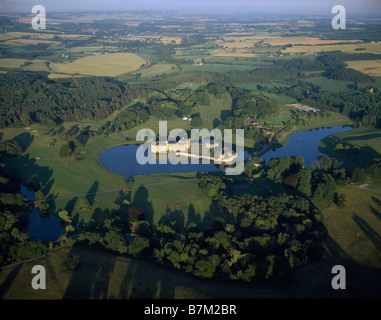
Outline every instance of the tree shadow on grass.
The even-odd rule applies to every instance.
[[[80,253],[80,264],[78,269],[73,271],[64,271],[67,272],[72,272],[72,274],[64,295],[63,299],[107,299],[109,295],[108,289],[109,291],[110,278],[113,271],[117,256],[112,254],[105,254],[97,255],[95,249],[88,252],[81,250]],[[76,245],[74,245],[70,252],[69,256],[72,254],[77,254]]]
[[[217,202],[213,200],[211,203],[207,212],[205,212],[201,225],[202,228],[205,229],[209,227],[214,227],[216,218],[221,218],[225,220],[228,224],[231,220],[231,218],[227,211],[219,207]]]
[[[66,203],[64,210],[66,210],[67,211],[69,215],[71,215],[75,207],[75,205],[78,199],[78,197],[75,197],[71,199]]]
[[[305,290],[307,298],[309,296],[319,298],[347,298],[351,297],[355,298],[376,297],[380,296],[379,286],[381,285],[381,279],[379,269],[357,263],[341,246],[335,239],[328,235],[324,242],[325,246],[324,256],[321,260],[296,268],[292,275],[292,279],[294,290],[289,290],[290,295],[297,293],[300,297]],[[340,265],[344,266],[346,273],[346,290],[333,290],[331,283],[333,276],[332,267],[336,265]]]
[[[22,133],[13,138],[13,140],[19,144],[22,149],[22,152],[25,152],[29,146],[30,146],[34,139],[34,136],[27,132],[23,132],[25,133]]]
[[[32,158],[28,155],[16,157],[14,156],[6,156],[2,157],[3,161],[6,165],[6,169],[5,173],[15,181],[20,184],[24,185],[29,189],[34,190],[38,190],[40,187],[40,185],[47,185],[53,173],[53,170],[46,166],[38,165],[37,160]]]
[[[42,193],[45,195],[49,194],[50,191],[55,181],[55,179],[51,179],[43,186],[42,191]]]
[[[4,282],[0,284],[0,299],[3,299],[4,295],[7,293],[11,286],[13,281],[14,281],[18,274],[22,266],[22,264],[20,263],[10,272]]]
[[[377,219],[381,221],[381,211],[380,211],[376,209],[371,206],[369,206],[369,207],[371,211]]]
[[[148,274],[145,267],[150,267],[146,261],[139,261],[135,259],[131,259],[128,266],[126,274],[120,286],[119,298],[124,299],[173,299],[175,293],[173,284],[159,277],[155,272]],[[162,268],[161,266],[157,266],[158,268]]]
[[[102,228],[104,225],[105,219],[112,217],[111,210],[107,209],[104,209],[104,210],[98,207],[93,212],[92,217],[91,215],[91,220],[94,221],[95,226],[93,227]]]
[[[356,214],[354,214],[353,219],[360,228],[365,234],[368,238],[375,246],[377,249],[377,250],[381,252],[381,237],[369,224]]]
[[[198,213],[196,213],[195,209],[193,204],[190,204],[188,210],[188,218],[187,225],[189,226],[190,223],[193,222],[197,224],[198,226],[202,225],[201,215]]]
[[[135,191],[132,203],[132,206],[136,206],[144,209],[144,212],[145,220],[149,221],[153,221],[154,213],[154,211],[153,206],[151,201],[148,201],[149,197],[149,193],[147,188],[143,186],[139,186],[139,188]]]
[[[184,229],[184,225],[185,221],[184,214],[182,210],[172,210],[167,206],[166,210],[166,214],[161,217],[158,224],[164,224],[170,226],[173,224],[174,229],[178,232],[182,232]]]
[[[92,205],[94,204],[94,200],[98,189],[99,183],[96,179],[88,191],[86,196],[84,197],[89,201],[90,205]]]
[[[381,200],[373,196],[371,198],[373,202],[375,202],[380,208],[381,206]]]

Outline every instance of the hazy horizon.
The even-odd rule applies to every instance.
[[[365,0],[361,1],[355,0],[325,0],[310,2],[298,0],[269,0],[265,2],[258,0],[195,0],[191,1],[185,0],[138,0],[133,2],[120,0],[110,0],[106,1],[94,0],[68,0],[64,1],[60,0],[0,0],[0,13],[31,13],[31,8],[35,5],[43,5],[48,12],[69,12],[130,11],[179,11],[183,12],[213,14],[227,13],[253,15],[288,15],[293,16],[323,15],[332,16],[331,10],[333,6],[339,4],[344,6],[346,10],[347,16],[379,16],[381,12],[381,1],[377,0]]]

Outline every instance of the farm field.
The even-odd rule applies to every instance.
[[[225,36],[224,39],[225,43],[222,45],[226,48],[232,49],[247,48],[253,48],[256,43],[261,42],[268,44],[272,46],[284,46],[289,44],[294,46],[295,45],[328,45],[344,43],[349,42],[361,42],[361,40],[326,40],[318,38],[302,36],[298,36],[289,38],[274,36],[267,33],[263,33],[255,36],[250,35],[236,36]]]
[[[381,77],[381,60],[367,60],[365,61],[348,61],[345,63],[349,66],[348,67],[364,73],[374,77]]]
[[[281,50],[282,53],[292,54],[296,53],[300,53],[313,54],[320,52],[326,52],[339,50],[343,52],[350,53],[356,53],[360,49],[365,48],[360,52],[366,53],[370,53],[381,54],[381,43],[360,43],[358,44],[348,44],[326,45],[312,45],[308,46],[304,45],[299,46],[295,46]]]
[[[145,64],[145,60],[135,54],[125,53],[114,53],[110,54],[106,54],[90,56],[78,59],[70,63],[52,63],[51,66],[53,73],[75,74],[101,76],[114,76],[133,71]]]
[[[142,69],[144,70],[139,70],[138,73],[140,73],[142,78],[147,78],[151,77],[165,73],[170,73],[174,71],[173,68],[176,66],[173,64],[154,64],[146,68]]]
[[[4,59],[0,59],[0,67],[5,68],[20,68],[24,63],[30,61],[26,59],[20,59],[6,58],[2,58]]]

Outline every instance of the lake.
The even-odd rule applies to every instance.
[[[320,156],[326,156],[319,151],[319,141],[332,134],[352,130],[354,127],[344,126],[346,127],[339,126],[341,127],[320,128],[301,131],[296,132],[290,136],[288,143],[284,146],[275,150],[270,150],[260,157],[265,160],[266,164],[271,158],[278,158],[290,156],[296,156],[301,155],[304,159],[304,165],[309,166]]]
[[[152,164],[140,165],[136,160],[136,151],[139,146],[134,144],[122,145],[110,148],[105,150],[100,153],[100,160],[104,168],[125,177],[140,175],[149,175],[157,173],[172,173],[195,172],[210,172],[223,170],[212,163],[210,164],[180,164],[174,165],[168,162],[168,164]],[[302,155],[307,166],[313,163],[317,157],[325,155],[319,151],[318,142],[327,136],[335,133],[352,130],[354,128],[348,127],[340,127],[322,128],[300,131],[292,134],[287,145],[278,149],[266,152],[261,158],[268,162],[271,158],[278,157],[295,156]],[[245,159],[249,157],[249,152],[245,151]]]
[[[212,163],[203,165],[201,159],[199,164],[183,164],[179,163],[174,165],[169,162],[166,164],[158,164],[158,160],[156,164],[150,164],[140,165],[136,159],[136,152],[139,146],[135,144],[130,144],[128,145],[122,145],[110,148],[105,150],[100,153],[100,160],[104,168],[125,177],[140,175],[144,176],[159,173],[174,173],[197,172],[208,172],[225,170],[222,168],[218,167]],[[244,158],[247,159],[250,153],[245,152]]]

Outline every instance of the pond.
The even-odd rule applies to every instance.
[[[23,222],[20,229],[21,231],[26,233],[33,234],[32,240],[37,240],[48,241],[53,240],[57,238],[61,235],[65,233],[65,227],[62,223],[60,219],[50,214],[46,216],[41,215],[38,208],[34,208],[33,210]],[[21,186],[20,189],[21,193],[26,196],[28,201],[35,201],[35,192],[27,189],[25,186]]]

